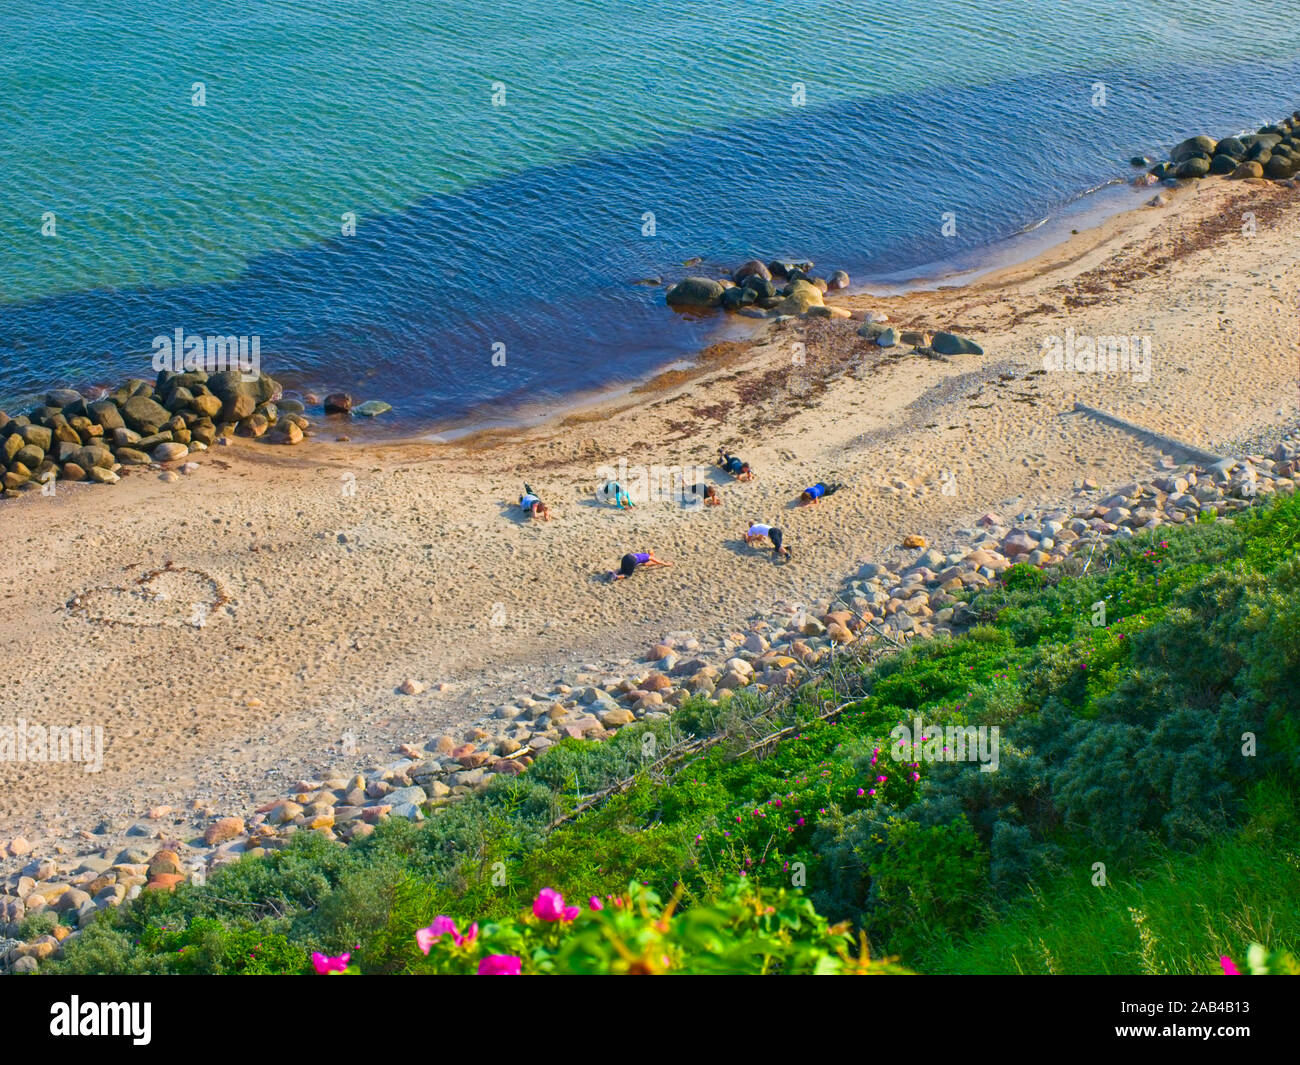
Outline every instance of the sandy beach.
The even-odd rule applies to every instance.
[[[104,770],[92,774],[72,765],[0,762],[0,839],[73,840],[105,821],[116,830],[158,807],[238,814],[319,769],[388,761],[394,742],[470,722],[513,693],[540,690],[575,671],[616,669],[672,629],[721,635],[780,597],[815,601],[864,561],[906,558],[901,539],[919,533],[933,543],[990,510],[1010,515],[1034,501],[1065,500],[1083,479],[1118,485],[1152,468],[1160,453],[1073,410],[1077,401],[1206,448],[1230,451],[1300,422],[1296,292],[1300,281],[1300,191],[1270,182],[1207,180],[1171,191],[1169,204],[1123,213],[1028,261],[965,284],[883,298],[853,291],[828,295],[828,305],[884,313],[901,329],[956,331],[986,351],[941,361],[860,338],[858,320],[835,318],[776,322],[755,342],[724,342],[702,353],[699,364],[524,430],[481,433],[452,441],[334,442],[341,429],[320,421],[314,440],[295,449],[242,439],[197,457],[200,469],[169,483],[138,470],[114,487],[73,485],[0,503],[3,545],[3,722],[103,725]],[[602,467],[709,466],[720,444],[741,453],[758,471],[753,483],[734,483],[713,470],[724,505],[696,510],[653,500],[624,513],[596,498]],[[1044,372],[1043,340],[1069,335],[1149,338],[1150,374]],[[752,519],[783,527],[795,557],[786,565],[744,545],[741,533]],[[674,564],[613,585],[602,579],[624,552],[651,549]],[[551,506],[555,520],[530,523],[515,505],[526,479]],[[795,507],[798,491],[814,481],[842,481],[847,488],[816,507]],[[407,677],[428,689],[414,696],[396,691]]]

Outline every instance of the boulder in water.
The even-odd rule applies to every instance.
[[[748,277],[757,277],[767,281],[771,281],[772,275],[767,266],[758,260],[749,260],[743,264],[734,272],[732,279],[737,285],[742,284]]]
[[[1171,153],[1172,162],[1179,163],[1195,155],[1203,155],[1207,157],[1213,154],[1217,145],[1215,140],[1203,135],[1189,138],[1176,146]]]
[[[756,291],[746,286],[734,286],[725,290],[721,303],[722,308],[734,309],[754,303],[758,297]]]
[[[825,306],[821,291],[814,285],[808,281],[796,280],[787,287],[786,297],[780,302],[774,310],[778,315],[799,315],[807,313],[811,307]]]
[[[82,395],[74,389],[54,389],[46,395],[46,405],[63,409],[74,405],[82,401]]]
[[[1180,161],[1174,171],[1174,176],[1181,179],[1205,177],[1210,172],[1211,161],[1209,156],[1199,154],[1187,157]]]
[[[1214,156],[1227,156],[1239,160],[1244,159],[1248,150],[1246,144],[1241,140],[1235,137],[1228,137],[1218,142],[1214,150]]]
[[[671,288],[666,295],[667,305],[677,307],[717,307],[722,299],[724,288],[718,281],[703,277],[688,277]]]

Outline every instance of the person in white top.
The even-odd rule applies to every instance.
[[[783,533],[781,529],[757,522],[753,520],[744,534],[745,543],[750,546],[761,546],[761,541],[768,540],[771,544],[774,558],[781,556],[790,557],[790,548],[783,545]]]

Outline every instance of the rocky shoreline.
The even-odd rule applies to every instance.
[[[103,909],[122,905],[147,890],[168,890],[245,856],[285,847],[296,832],[314,832],[342,844],[365,837],[390,817],[419,821],[449,803],[487,787],[498,774],[517,775],[539,754],[567,737],[598,741],[637,721],[663,719],[692,695],[723,703],[742,690],[762,692],[797,686],[839,649],[859,642],[903,646],[916,639],[942,638],[962,629],[971,617],[959,594],[986,587],[1017,562],[1041,568],[1092,555],[1110,541],[1196,520],[1202,515],[1228,516],[1276,493],[1292,494],[1300,473],[1299,427],[1282,437],[1269,454],[1256,453],[1214,464],[1180,464],[1168,457],[1146,478],[1106,491],[1091,480],[1079,481],[1072,499],[1058,507],[1038,507],[1006,517],[991,512],[946,537],[943,549],[914,534],[903,540],[902,549],[915,553],[907,565],[863,564],[834,596],[814,606],[784,601],[719,639],[690,632],[669,632],[641,660],[607,672],[583,666],[563,683],[495,707],[466,730],[411,741],[395,748],[396,759],[360,772],[348,769],[297,782],[279,797],[250,811],[185,810],[189,832],[164,831],[158,823],[181,812],[158,808],[124,830],[107,830],[93,851],[69,855],[65,846],[46,854],[21,837],[0,845],[0,964],[12,972],[33,972],[43,960],[59,957],[63,943]],[[409,695],[424,689],[414,677],[401,687]]]
[[[318,397],[290,398],[279,383],[265,373],[246,374],[234,369],[211,373],[200,369],[185,372],[159,371],[153,384],[135,378],[98,397],[70,389],[54,389],[27,415],[11,416],[0,410],[0,464],[3,468],[0,499],[28,492],[54,493],[57,481],[114,484],[130,469],[159,469],[167,480],[196,468],[185,460],[216,445],[229,445],[235,436],[297,446],[315,431],[306,414],[308,404],[318,404]],[[354,407],[350,394],[334,393],[323,400],[325,416],[359,414],[372,417],[392,409],[376,399]]]
[[[824,294],[849,288],[851,281],[846,271],[836,269],[828,280],[811,273],[814,265],[810,260],[794,264],[776,260],[766,263],[754,259],[740,265],[730,277],[717,279],[700,276],[688,277],[670,288],[665,298],[668,307],[696,311],[719,309],[782,323],[793,319],[828,318],[863,320],[857,334],[886,349],[902,344],[912,347],[912,353],[945,361],[953,355],[984,355],[983,349],[970,339],[946,331],[900,330],[888,323],[888,316],[881,312],[853,311],[824,303]]]
[[[1240,136],[1229,136],[1219,140],[1203,135],[1188,138],[1174,147],[1168,160],[1151,167],[1147,175],[1156,181],[1168,179],[1197,179],[1212,175],[1222,175],[1235,180],[1267,178],[1275,180],[1290,179],[1300,172],[1300,110],[1278,122],[1263,126],[1254,133]],[[1144,156],[1133,159],[1134,165],[1145,166],[1150,162]]]
[[[320,406],[323,416],[379,415],[393,408],[376,399],[356,406],[347,394],[287,396],[280,384],[264,373],[188,369],[183,372],[160,370],[153,384],[134,378],[109,392],[84,395],[73,389],[54,389],[29,414],[12,416],[0,409],[0,499],[28,492],[52,493],[57,481],[113,484],[134,467],[158,470],[168,480],[197,468],[185,459],[239,436],[296,446],[316,431],[306,416],[308,405]],[[885,348],[908,344],[915,353],[943,360],[959,355],[983,355],[980,345],[965,337],[942,331],[899,330],[888,324],[889,318],[826,304],[824,295],[851,287],[848,273],[834,269],[827,278],[813,274],[813,262],[752,259],[724,277],[689,276],[668,288],[666,305],[690,313],[718,310],[779,322],[797,318],[856,318],[864,322],[858,334]],[[1172,149],[1169,159],[1152,165],[1149,156],[1135,156],[1130,163],[1148,169],[1135,183],[1177,186],[1211,175],[1295,185],[1300,169],[1300,111],[1249,134],[1215,139],[1201,134],[1184,140]],[[1151,204],[1166,203],[1161,193]]]
[[[829,292],[848,289],[852,281],[845,270],[833,270],[828,278],[813,274],[814,262],[751,259],[725,277],[689,276],[669,287],[666,296],[667,306],[689,312],[720,310],[763,319],[851,317],[845,309],[826,305],[823,297]],[[1213,174],[1235,180],[1266,179],[1293,186],[1300,171],[1300,110],[1278,122],[1266,125],[1253,133],[1215,139],[1204,134],[1185,139],[1173,148],[1168,159],[1154,164],[1149,156],[1134,156],[1129,164],[1149,169],[1133,182],[1138,186],[1163,184],[1173,188]],[[870,321],[860,333],[888,348],[902,342],[929,356],[983,353],[972,341],[945,333],[900,335],[890,328],[872,329]],[[1168,201],[1162,193],[1149,203],[1161,207]]]

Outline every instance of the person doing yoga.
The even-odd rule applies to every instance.
[[[787,559],[791,557],[790,548],[784,544],[784,535],[782,529],[753,521],[744,534],[744,540],[748,546],[761,546],[764,540],[770,542],[774,559],[783,556]]]
[[[549,508],[533,491],[530,485],[524,483],[524,493],[521,497],[519,505],[524,510],[528,512],[533,519],[550,520]]]
[[[718,465],[737,480],[748,481],[753,479],[753,471],[749,463],[736,456],[729,453],[723,448],[718,447]]]
[[[803,490],[799,498],[800,505],[808,505],[817,503],[823,498],[831,495],[844,486],[838,483],[827,484],[820,482]]]
[[[624,554],[618,570],[609,572],[610,579],[615,581],[628,578],[636,571],[639,566],[652,567],[662,567],[671,566],[673,563],[657,559],[652,551]]]

